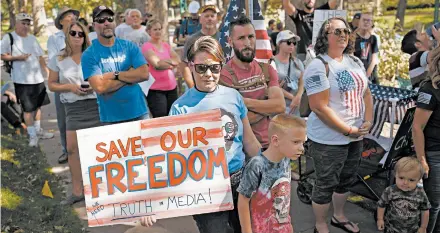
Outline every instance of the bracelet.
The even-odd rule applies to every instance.
[[[370,121],[364,121],[364,123],[368,123],[367,122],[371,124],[372,126],[372,122]]]
[[[343,134],[345,136],[349,136],[351,134],[352,130],[352,126],[350,126],[350,128],[348,132]]]

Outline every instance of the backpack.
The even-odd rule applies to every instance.
[[[12,68],[13,70],[12,64],[13,66],[13,61],[4,61],[4,69],[6,73],[11,74]],[[14,41],[13,37],[12,37],[11,33],[7,33],[8,37],[9,36],[10,40],[11,52],[11,56],[12,54],[12,48]]]
[[[303,117],[308,117],[312,111],[311,110],[309,103],[308,96],[305,90],[304,92],[301,99],[300,106],[300,116]],[[328,80],[329,71],[329,67],[328,62],[323,59],[322,56],[317,56],[316,59],[318,59],[324,64],[326,72],[326,76]],[[348,56],[357,63],[361,68],[362,69],[363,68],[363,64],[361,64],[359,60],[355,57],[351,55]]]
[[[244,84],[240,84],[238,81],[238,78],[235,73],[231,66],[227,64],[226,64],[222,67],[227,70],[231,76],[232,80],[232,84],[229,84],[220,79],[218,84],[235,89],[239,92],[239,89],[248,88],[252,86],[259,85],[264,85],[265,87],[265,97],[264,95],[263,99],[267,99],[268,97],[268,90],[270,79],[269,71],[269,67],[270,65],[266,63],[258,62],[259,65],[262,70],[262,73],[259,78],[252,81]],[[252,125],[269,116],[270,115],[263,114],[249,110],[247,110],[254,113],[258,115],[258,117],[253,121],[250,120],[250,124]]]

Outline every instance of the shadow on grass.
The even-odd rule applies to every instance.
[[[8,128],[2,127],[1,138],[1,220],[1,232],[61,232],[65,233],[70,232],[78,233],[85,232],[79,219],[72,208],[58,205],[64,196],[62,191],[59,178],[48,172],[48,166],[44,153],[38,148],[32,148],[28,147],[26,137],[15,135],[13,130]],[[54,199],[48,197],[42,196],[41,191],[46,180],[48,180]]]

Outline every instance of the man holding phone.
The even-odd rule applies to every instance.
[[[428,28],[425,32],[419,32],[416,30],[412,30],[405,35],[402,41],[401,50],[406,53],[411,55],[409,62],[409,74],[411,82],[413,89],[418,89],[420,87],[420,83],[426,78],[428,71],[428,64],[431,59],[431,55],[430,51],[437,45],[440,44],[440,22]]]
[[[147,63],[138,46],[131,42],[123,39],[115,38],[115,32],[114,12],[109,8],[105,6],[98,6],[93,11],[93,22],[98,38],[92,41],[92,45],[83,53],[81,60],[84,80],[88,81],[97,94],[98,104],[101,123],[110,124],[139,120],[148,118],[148,114],[146,102],[144,95],[138,83],[144,81],[148,80],[149,74]]]

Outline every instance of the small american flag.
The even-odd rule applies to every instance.
[[[273,56],[271,47],[270,40],[265,27],[264,18],[258,0],[249,0],[254,2],[253,3],[250,8],[250,18],[255,28],[256,32],[256,60],[263,62],[267,62]],[[229,24],[243,15],[245,16],[246,12],[245,1],[241,0],[231,0],[229,7],[224,20],[223,27],[219,29],[221,34],[219,41],[222,47],[227,61],[229,61],[234,55],[232,45],[228,43],[229,31]]]

